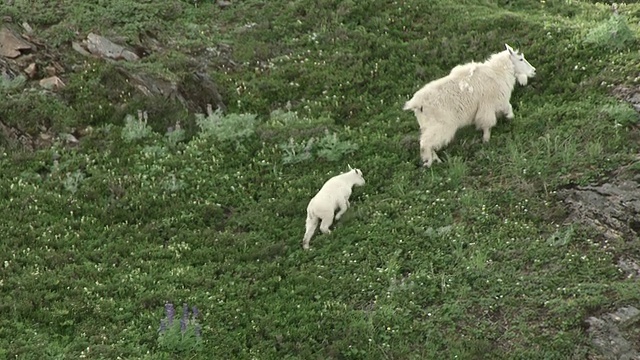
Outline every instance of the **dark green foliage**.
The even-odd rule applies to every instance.
[[[594,26],[607,24],[610,9],[588,2],[466,1],[234,1],[226,9],[208,1],[91,1],[48,3],[16,0],[16,6],[0,5],[2,11],[37,28],[42,37],[60,45],[63,59],[79,66],[80,59],[67,47],[75,31],[120,34],[133,45],[151,31],[166,48],[133,65],[87,62],[70,73],[60,97],[21,86],[0,90],[9,95],[0,105],[0,121],[36,132],[41,124],[62,130],[91,124],[94,129],[73,148],[58,140],[53,147],[34,152],[0,150],[0,295],[0,357],[173,359],[176,355],[192,359],[356,359],[509,358],[540,359],[597,357],[582,328],[585,317],[640,301],[637,283],[622,277],[614,263],[623,250],[637,255],[637,243],[602,243],[597,232],[564,222],[563,208],[554,195],[559,187],[600,181],[622,165],[637,163],[637,115],[628,105],[614,101],[603,84],[630,82],[637,74],[638,55],[625,40],[619,52],[601,51],[582,41]],[[512,98],[516,119],[500,121],[487,145],[475,129],[464,129],[440,154],[445,162],[425,170],[418,165],[417,126],[414,116],[400,107],[424,83],[448,73],[453,66],[501,51],[505,42],[520,48],[539,72],[527,87],[517,87]],[[193,116],[166,100],[140,97],[125,83],[119,65],[176,80],[204,67],[219,87],[228,110]],[[315,235],[309,252],[301,251],[306,204],[328,178],[348,169],[348,165],[362,169],[367,185],[354,189],[349,210],[329,235]],[[166,302],[199,304],[202,339],[196,351],[181,352],[181,344],[159,340],[158,327]],[[638,5],[619,7],[633,38],[637,38]]]
[[[621,51],[626,49],[636,41],[636,35],[629,27],[625,18],[625,17],[618,15],[612,15],[609,19],[599,24],[588,32],[584,40],[585,43],[593,46],[598,49],[605,49],[613,51]]]

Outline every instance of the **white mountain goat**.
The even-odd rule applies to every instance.
[[[516,80],[523,86],[527,84],[528,79],[535,76],[535,68],[525,59],[524,55],[505,44],[506,50],[492,55],[482,63],[472,62],[454,67],[448,76],[430,82],[416,92],[412,98],[404,104],[403,110],[413,110],[420,127],[420,146],[421,158],[424,166],[430,167],[434,161],[441,162],[435,151],[451,143],[458,129],[475,123],[476,128],[483,131],[483,142],[489,142],[492,127],[496,125],[498,115],[504,114],[509,120],[514,117],[510,99]]]
[[[303,240],[303,249],[308,250],[310,241],[315,232],[319,221],[321,220],[320,227],[320,231],[325,234],[331,233],[329,227],[333,224],[335,210],[340,209],[335,215],[335,220],[339,220],[350,206],[349,199],[354,185],[361,186],[365,184],[365,180],[360,169],[353,169],[349,166],[350,171],[335,176],[326,181],[320,190],[310,201],[307,208],[306,231]]]

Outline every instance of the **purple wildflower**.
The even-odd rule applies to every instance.
[[[193,306],[192,309],[193,317],[194,321],[199,313],[197,308],[195,307],[197,306]]]
[[[164,320],[161,320],[159,332],[162,334],[163,333],[166,331],[166,324]]]
[[[186,331],[187,324],[188,318],[188,304],[184,303],[183,306],[183,314],[180,322],[181,328],[181,332],[184,334]]]
[[[198,338],[200,338],[201,334],[201,326],[200,324],[196,324],[195,329],[194,327],[195,336]]]
[[[167,322],[169,327],[171,327],[172,326],[175,314],[175,312],[174,307],[172,303],[166,303],[165,305],[165,309],[167,317]]]

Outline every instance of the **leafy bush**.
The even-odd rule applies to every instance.
[[[254,134],[257,123],[256,115],[252,114],[230,114],[224,115],[220,109],[213,112],[210,105],[207,110],[207,115],[201,114],[196,114],[196,124],[201,128],[201,136],[207,137],[211,137],[219,141],[234,140],[250,136]]]
[[[292,136],[288,141],[277,146],[283,151],[282,160],[284,164],[293,164],[312,159],[314,155],[332,162],[339,161],[343,156],[354,153],[358,148],[358,145],[349,141],[341,140],[338,138],[337,133],[329,133],[327,130],[322,138],[312,137],[307,140],[296,141]]]
[[[166,132],[165,137],[167,141],[170,146],[175,146],[186,139],[186,131],[181,127],[180,122],[177,122],[174,127],[173,127]]]
[[[318,150],[317,155],[330,161],[337,161],[341,159],[344,155],[350,154],[354,152],[358,149],[358,145],[349,141],[339,140],[336,133],[331,134],[327,131],[324,137],[320,138],[317,143]]]
[[[300,123],[300,119],[297,113],[289,110],[286,111],[282,109],[276,109],[270,113],[269,119],[269,123],[272,125],[278,124],[280,126],[285,127],[294,126]]]
[[[63,185],[65,189],[66,190],[72,193],[76,193],[85,176],[80,170],[77,170],[77,171],[70,173],[67,174],[63,181]]]
[[[624,16],[615,14],[612,14],[610,18],[592,29],[585,35],[584,42],[587,44],[592,45],[598,48],[616,51],[622,50],[626,48],[635,41],[635,33],[630,29]]]
[[[293,164],[312,159],[312,155],[311,151],[316,138],[311,138],[306,141],[303,140],[299,142],[295,141],[292,136],[287,143],[278,144],[279,148],[285,153],[282,156],[282,160],[284,164]]]
[[[148,120],[148,116],[147,112],[138,111],[138,117],[137,119],[133,116],[129,114],[125,116],[125,123],[121,133],[122,139],[126,142],[131,142],[149,137],[153,132],[151,128],[147,125]]]

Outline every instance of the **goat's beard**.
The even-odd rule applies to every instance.
[[[528,77],[524,74],[517,74],[516,77],[519,84],[523,86],[527,85],[528,81]]]

